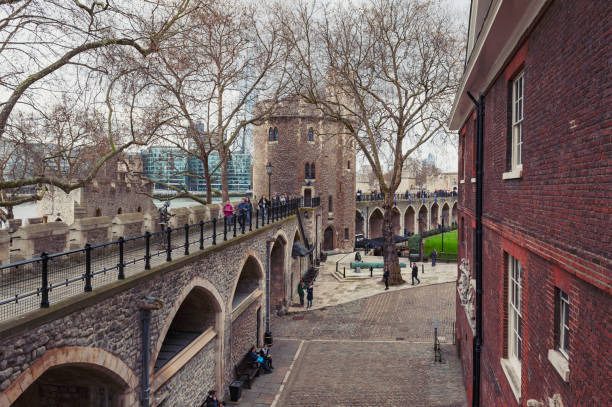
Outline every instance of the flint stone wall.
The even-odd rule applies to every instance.
[[[111,220],[108,216],[100,216],[98,217],[93,217],[76,219],[74,223],[70,227],[70,233],[69,240],[71,249],[80,248],[88,244],[94,245],[107,242],[112,239],[110,234]]]
[[[111,232],[111,239],[115,240],[121,237],[126,238],[141,235],[143,232],[144,218],[142,213],[129,213],[115,216],[112,221]]]
[[[68,226],[62,222],[51,222],[44,224],[40,224],[26,225],[17,229],[13,236],[13,254],[11,256],[11,262],[38,257],[42,252],[53,253],[66,250],[68,235]]]
[[[221,307],[225,310],[224,331],[217,334],[223,339],[223,388],[218,390],[222,393],[227,391],[229,384],[234,377],[234,368],[231,357],[231,335],[232,331],[231,310],[232,293],[246,258],[250,255],[257,259],[265,276],[266,250],[266,240],[275,238],[279,232],[292,237],[298,227],[297,219],[292,217],[279,224],[271,225],[264,230],[255,231],[239,239],[167,264],[142,274],[134,281],[128,279],[123,282],[126,288],[107,297],[101,289],[89,294],[84,294],[79,302],[73,303],[60,315],[49,321],[42,319],[49,311],[39,311],[41,316],[17,327],[8,325],[0,326],[0,392],[5,392],[13,382],[47,351],[67,346],[79,346],[104,349],[124,362],[136,377],[141,377],[141,326],[139,303],[144,296],[159,298],[165,304],[163,308],[152,313],[151,330],[151,371],[157,355],[161,331],[170,324],[173,317],[170,313],[186,287],[201,278],[213,285],[223,300]],[[186,386],[182,398],[192,405],[207,388],[196,386]],[[181,374],[198,376],[202,364],[189,362],[182,369]],[[199,354],[200,360],[209,360],[213,351],[208,345]],[[68,228],[55,223],[43,225],[30,225],[25,228],[54,226],[66,234]],[[250,324],[246,331],[249,338],[254,338],[256,334]],[[260,287],[265,293],[265,278],[261,279]],[[140,390],[138,385],[133,389],[137,398]],[[59,313],[57,305],[53,311]]]

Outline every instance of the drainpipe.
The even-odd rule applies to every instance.
[[[475,105],[477,110],[476,137],[477,148],[476,155],[476,197],[475,220],[476,227],[475,246],[475,256],[474,265],[476,276],[476,302],[475,306],[476,318],[476,326],[473,347],[473,395],[472,406],[476,407],[480,406],[480,385],[481,371],[480,367],[482,343],[482,253],[483,249],[482,234],[482,215],[483,193],[483,171],[484,117],[484,96],[480,95],[478,102],[468,91],[469,97]]]
[[[270,271],[271,263],[270,261],[271,241],[267,239],[266,244],[266,318],[265,322],[266,326],[266,331],[264,334],[264,343],[271,345],[272,343],[272,334],[270,330],[270,279],[271,269]]]
[[[161,309],[163,305],[162,301],[158,299],[149,297],[143,297],[140,305],[142,328],[142,346],[141,351],[142,355],[141,376],[141,407],[149,407],[150,403],[149,363],[150,359],[150,335],[151,311]]]

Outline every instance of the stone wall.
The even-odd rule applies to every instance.
[[[68,226],[62,222],[51,222],[44,224],[40,224],[26,225],[19,228],[12,236],[13,240],[11,258],[11,262],[34,258],[40,256],[42,252],[51,253],[59,252],[66,250],[68,241]]]
[[[111,240],[111,219],[106,216],[101,216],[97,217],[93,217],[76,219],[74,223],[70,227],[69,245],[70,249],[82,248],[87,244],[93,245],[107,242]]]
[[[196,376],[202,372],[206,377],[193,377],[201,386],[189,385],[171,392],[168,405],[195,405],[198,398],[211,388],[211,383],[220,383],[218,390],[223,394],[234,377],[234,366],[232,362],[232,327],[244,329],[237,337],[246,338],[240,348],[257,336],[250,321],[245,329],[240,321],[232,323],[230,302],[243,264],[250,255],[261,268],[261,274],[265,275],[266,241],[277,237],[281,229],[285,235],[293,236],[297,229],[297,221],[294,217],[227,242],[166,264],[106,288],[95,288],[93,292],[69,303],[57,303],[51,308],[33,312],[28,322],[12,321],[0,327],[0,403],[10,395],[21,394],[20,388],[29,386],[32,370],[26,370],[44,358],[47,353],[77,346],[85,352],[104,352],[122,362],[112,361],[108,363],[117,375],[139,378],[141,374],[141,324],[139,308],[141,298],[145,296],[158,298],[165,304],[161,309],[152,313],[151,334],[151,373],[166,332],[183,300],[193,287],[201,287],[218,305],[220,312],[216,325],[219,330],[215,346],[207,346],[200,352],[193,363],[188,362],[178,374]],[[138,383],[130,384],[130,392],[137,401],[140,389]],[[208,369],[210,359],[215,361],[216,378],[211,378]],[[53,356],[42,365],[43,370],[53,366],[58,356]],[[104,360],[96,353],[92,353],[91,360]],[[260,287],[265,293],[265,279],[261,278]],[[245,318],[253,313],[249,308],[244,314]],[[46,225],[30,225],[25,227],[50,227]],[[68,228],[63,225],[64,235]]]
[[[257,310],[260,309],[263,316],[264,310],[260,300],[256,300],[233,321],[231,327],[231,357],[230,362],[232,366],[236,366],[249,350],[252,346],[256,346],[261,345],[260,338],[257,338]],[[263,330],[259,333],[263,335]]]
[[[10,238],[8,230],[4,229],[0,231],[0,265],[6,264],[10,262],[10,255],[9,251],[10,247]]]
[[[169,211],[171,215],[169,222],[170,227],[177,228],[184,227],[184,225],[189,223],[191,212],[188,207],[183,207],[179,208],[174,208]]]
[[[143,233],[148,230],[151,234],[157,232],[161,230],[159,223],[159,214],[157,210],[151,210],[144,213],[143,218]]]
[[[113,219],[111,229],[111,240],[115,240],[121,237],[127,238],[140,235],[144,233],[143,227],[144,223],[144,218],[142,213],[131,213],[127,214],[116,215]]]

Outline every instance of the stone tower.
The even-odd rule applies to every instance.
[[[272,165],[272,171],[270,188],[272,195],[285,193],[291,196],[302,196],[307,204],[313,197],[320,197],[321,203],[318,238],[321,250],[352,250],[354,246],[355,202],[355,153],[354,142],[340,123],[325,118],[309,104],[295,99],[283,99],[267,121],[255,127],[254,134],[253,189],[257,199],[263,195],[268,195],[268,176],[266,172],[266,166],[269,161]],[[261,108],[264,102],[260,102],[256,108]]]

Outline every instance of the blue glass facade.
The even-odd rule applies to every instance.
[[[207,186],[204,177],[204,167],[201,160],[187,154],[178,148],[170,147],[151,147],[141,153],[143,164],[143,172],[145,176],[180,188],[186,187],[190,192],[206,192]],[[251,189],[251,155],[244,153],[233,153],[228,163],[228,186],[229,192],[244,192]],[[212,152],[208,158],[209,168],[213,173],[212,188],[221,190],[221,172],[219,156],[217,152]],[[157,184],[155,188],[159,190],[168,190],[164,186]]]

